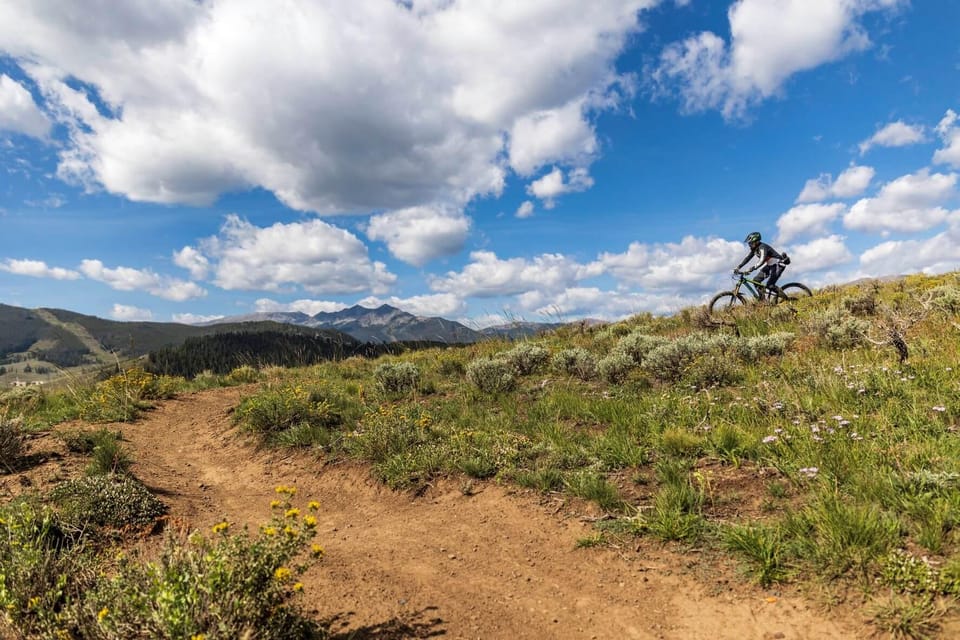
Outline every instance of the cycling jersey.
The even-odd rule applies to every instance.
[[[766,266],[777,263],[782,259],[782,255],[776,251],[769,245],[760,241],[741,262],[737,268],[741,268],[754,257],[757,257],[759,261],[751,270],[761,266]]]

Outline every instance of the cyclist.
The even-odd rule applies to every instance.
[[[757,281],[761,283],[765,281],[766,290],[770,292],[772,298],[776,283],[791,260],[785,252],[778,252],[769,245],[761,241],[761,234],[757,232],[750,232],[743,241],[750,247],[750,253],[745,257],[734,271],[735,274],[748,274],[759,268],[761,269]],[[742,267],[754,257],[758,259],[757,263],[746,271],[741,271]]]

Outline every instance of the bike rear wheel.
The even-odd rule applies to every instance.
[[[784,285],[780,287],[780,294],[778,297],[778,301],[790,301],[812,296],[813,294],[811,290],[804,284],[797,282],[792,282]]]
[[[719,293],[712,298],[708,305],[708,311],[710,315],[720,315],[735,308],[740,307],[746,304],[746,300],[741,294],[729,291]]]

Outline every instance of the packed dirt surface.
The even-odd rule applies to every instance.
[[[133,424],[117,425],[135,460],[132,472],[169,504],[172,519],[191,527],[207,528],[222,520],[253,529],[268,519],[276,485],[296,485],[298,502],[321,502],[317,541],[327,549],[326,557],[304,576],[306,608],[330,624],[335,639],[443,638],[620,639],[807,639],[868,637],[871,630],[853,604],[826,608],[790,589],[765,591],[753,586],[730,565],[703,558],[697,550],[680,553],[647,541],[630,540],[627,546],[578,548],[576,542],[595,534],[589,505],[490,483],[475,483],[469,488],[459,479],[443,480],[416,494],[395,492],[377,483],[363,465],[331,464],[301,452],[260,450],[234,428],[229,414],[249,387],[206,391],[166,401]],[[58,475],[70,473],[61,460]]]

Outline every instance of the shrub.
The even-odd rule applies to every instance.
[[[794,333],[784,332],[778,332],[772,334],[743,338],[737,341],[736,346],[737,355],[743,360],[749,362],[754,362],[762,357],[783,355],[794,337]]]
[[[22,432],[19,421],[0,416],[0,468],[9,472],[13,472],[19,464],[25,450],[24,438]]]
[[[876,314],[878,306],[876,292],[872,291],[865,291],[853,296],[844,298],[842,302],[845,309],[852,314],[860,316],[872,316]]]
[[[956,314],[960,313],[960,287],[953,285],[942,285],[931,290],[932,300],[934,306],[950,314]]]
[[[0,609],[6,619],[0,618],[0,633],[7,624],[14,630],[16,638],[54,637],[55,629],[63,627],[64,609],[73,593],[83,593],[83,587],[90,576],[79,562],[79,555],[60,526],[54,511],[32,501],[20,500],[0,508]]]
[[[552,362],[553,368],[566,374],[571,375],[583,380],[588,380],[594,377],[597,371],[597,364],[595,356],[585,349],[577,347],[566,349],[554,355]]]
[[[234,384],[244,384],[256,382],[260,379],[260,372],[252,366],[248,365],[242,365],[231,370],[227,377],[227,382]]]
[[[617,350],[630,356],[637,365],[641,365],[649,353],[658,347],[670,342],[670,340],[661,336],[649,335],[640,330],[634,330],[634,331],[620,339],[617,344]]]
[[[411,362],[402,362],[398,363],[385,363],[378,366],[374,372],[374,376],[380,388],[387,393],[408,393],[417,389],[421,376],[419,368]]]
[[[705,388],[730,385],[740,381],[743,376],[742,372],[735,361],[729,356],[718,354],[707,354],[698,358],[687,367],[684,374],[684,380],[696,388]]]
[[[812,314],[807,321],[807,327],[819,340],[823,344],[829,348],[838,349],[852,348],[866,343],[866,333],[869,327],[869,322],[851,315],[836,306],[825,311]]]
[[[603,358],[597,364],[597,370],[600,377],[609,383],[614,384],[619,384],[625,381],[631,371],[635,369],[636,365],[634,359],[628,354],[621,351],[615,351]]]
[[[438,373],[442,376],[449,377],[459,377],[465,374],[466,370],[466,366],[461,360],[450,357],[440,359],[437,369]]]
[[[502,360],[487,358],[480,358],[470,363],[466,372],[467,380],[480,390],[489,393],[507,392],[513,389],[516,383],[512,368],[509,364]]]
[[[538,370],[548,362],[550,355],[549,351],[545,348],[541,346],[527,342],[522,342],[503,354],[502,357],[514,371],[516,375],[528,375]]]
[[[153,524],[155,520],[166,512],[166,506],[135,479],[122,475],[110,474],[92,476],[69,481],[58,486],[51,493],[50,498],[57,507],[65,524],[80,529],[90,524],[98,526],[118,529],[129,526],[143,527]]]
[[[244,429],[270,438],[290,429],[304,425],[326,428],[333,428],[342,424],[342,416],[318,389],[307,389],[297,384],[281,384],[268,387],[251,396],[244,398],[237,407],[234,413],[234,421]]]
[[[97,422],[129,421],[135,419],[141,411],[151,406],[148,400],[172,397],[182,380],[165,376],[155,376],[137,368],[124,371],[97,384],[90,394],[81,401],[80,416],[85,420]]]

